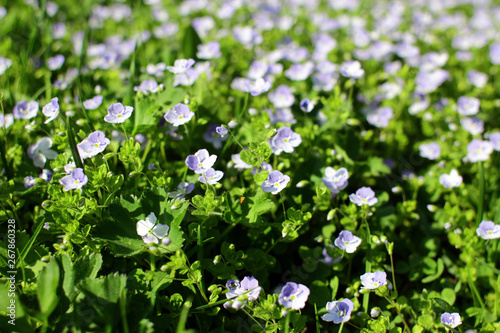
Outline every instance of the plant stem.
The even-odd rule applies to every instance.
[[[338,333],[341,333],[343,329],[344,323],[344,322],[343,320],[339,329]]]
[[[398,306],[391,298],[387,297],[385,297],[388,302],[392,305],[393,305],[402,321],[405,327],[408,332],[409,333],[411,333],[411,328],[410,330],[409,326],[406,321],[401,311]]]
[[[478,210],[476,218],[476,227],[477,225],[478,227],[482,220],[483,216],[484,196],[485,186],[485,182],[484,167],[483,162],[479,161],[478,163],[479,179],[480,194],[478,200]]]
[[[388,253],[390,254],[391,266],[392,273],[392,277],[394,289],[397,293],[396,279],[395,281],[395,278],[394,265],[392,252]]]
[[[365,220],[366,230],[366,239],[368,247],[366,256],[365,271],[366,273],[371,272],[371,236],[369,227],[368,222],[365,214],[364,222]],[[365,313],[368,313],[369,299],[369,293],[367,293],[363,295],[363,308]]]
[[[290,318],[290,313],[287,313],[285,321],[285,333],[288,333],[289,332]]]

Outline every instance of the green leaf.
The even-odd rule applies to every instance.
[[[272,200],[268,199],[267,198],[266,192],[265,192],[259,188],[254,196],[249,198],[242,203],[242,205],[251,205],[247,215],[248,223],[255,223],[260,222],[260,215],[261,215],[273,209],[274,209],[275,205]]]
[[[453,289],[449,288],[444,288],[441,293],[442,298],[449,304],[452,305],[455,303],[456,297],[455,292]]]
[[[181,203],[172,201],[168,201],[168,194],[164,188],[152,188],[143,192],[143,196],[139,199],[130,196],[122,197],[110,205],[110,214],[112,218],[97,225],[94,232],[94,236],[106,241],[107,245],[116,256],[129,257],[148,250],[148,248],[142,239],[137,233],[136,228],[137,222],[153,212],[158,219],[157,223],[169,225],[169,231],[168,236],[170,239],[170,244],[166,246],[162,246],[157,249],[162,253],[166,253],[173,252],[181,248],[184,241],[183,233],[180,227],[189,206],[187,200]],[[174,202],[177,207],[173,210]]]
[[[439,278],[443,272],[444,270],[444,263],[442,259],[440,258],[438,258],[436,266],[436,270],[435,274],[430,275],[422,279],[422,283],[428,283],[433,281]],[[425,258],[424,261],[425,263],[425,259],[429,259],[430,258]]]
[[[415,325],[412,329],[412,333],[420,333],[424,332],[424,328],[423,327],[419,325]]]
[[[434,323],[433,317],[430,315],[423,315],[418,318],[418,324],[422,326],[426,329],[430,329],[433,327]]]
[[[433,298],[434,302],[436,302],[440,308],[441,307],[445,312],[453,313],[454,311],[453,307],[446,301],[444,299],[438,298]]]
[[[156,125],[158,119],[154,116],[154,112],[158,106],[157,105],[155,100],[151,98],[146,98],[137,104],[134,112],[134,124],[132,132],[132,135],[139,133],[147,132],[152,126]]]
[[[202,43],[200,38],[193,27],[190,24],[190,26],[186,28],[183,39],[182,44],[183,57],[187,59],[187,58],[191,58],[196,59],[196,54],[198,45]]]
[[[81,281],[78,287],[83,292],[88,295],[89,294],[110,303],[117,303],[119,300],[122,293],[125,289],[127,281],[127,276],[119,273],[115,273],[99,278],[87,278]]]
[[[59,300],[58,296],[57,291],[59,285],[60,275],[60,271],[59,266],[55,260],[51,260],[47,266],[43,269],[39,276],[37,280],[37,296],[41,314],[46,318],[51,314],[56,307]]]

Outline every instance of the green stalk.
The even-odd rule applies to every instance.
[[[183,333],[184,331],[185,325],[187,321],[189,311],[192,305],[192,297],[190,297],[183,305],[178,323],[176,331],[176,333]]]
[[[480,226],[479,225],[483,219],[484,194],[485,190],[485,180],[484,167],[483,162],[479,161],[478,164],[479,178],[479,182],[480,194],[478,200],[478,212],[476,218],[476,226]]]
[[[36,228],[36,229],[33,235],[23,249],[16,264],[16,267],[20,267],[19,266],[24,260],[26,256],[29,252],[40,232],[44,224],[45,219],[42,219],[42,220]]]
[[[81,168],[84,169],[84,166],[81,159],[77,148],[75,139],[73,131],[69,117],[66,117],[67,135],[72,154],[75,163],[77,168]]]
[[[9,165],[6,157],[7,137],[7,130],[5,127],[5,122],[4,124],[3,132],[4,136],[2,140],[1,138],[0,145],[0,154],[7,179],[12,179],[14,175],[13,174],[12,170]],[[0,97],[0,108],[3,116],[4,115],[5,115],[3,104],[3,93]]]
[[[127,320],[126,305],[126,290],[125,290],[121,293],[119,302],[120,304],[120,309],[122,324],[124,333],[129,333],[129,329]]]
[[[197,254],[199,262],[202,263],[203,261],[204,256],[203,249],[203,244],[201,234],[201,225],[198,225],[198,232],[197,238],[198,252]],[[204,277],[203,271],[203,267],[204,266],[200,265],[200,270],[202,278],[201,281],[201,289],[205,290],[204,282],[203,275]]]
[[[371,236],[369,227],[368,222],[365,215],[364,222],[365,220],[366,230],[366,239],[368,246],[367,253],[366,257],[365,270],[366,273],[371,272]],[[367,293],[363,295],[363,308],[365,313],[368,313],[369,299],[369,297],[370,293]]]
[[[341,333],[343,329],[344,324],[344,320],[343,322],[342,320],[341,325],[339,329],[338,333]]]
[[[289,332],[290,318],[290,313],[287,313],[285,321],[285,333],[288,333]]]
[[[389,297],[385,297],[388,302],[395,308],[405,327],[408,332],[409,333],[413,332],[412,331],[406,321],[400,309],[396,303],[390,298]]]
[[[314,303],[315,316],[316,332],[316,333],[320,333],[319,323],[317,307],[316,303]]]

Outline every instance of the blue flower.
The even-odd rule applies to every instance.
[[[462,96],[458,98],[457,103],[457,110],[460,115],[467,116],[478,114],[480,105],[480,100],[476,98],[472,97]]]
[[[196,174],[202,174],[208,171],[214,164],[217,159],[217,155],[210,155],[206,149],[202,149],[197,151],[194,155],[190,155],[186,158],[185,163],[189,169],[193,170]]]
[[[290,89],[287,85],[280,85],[273,91],[268,94],[268,98],[273,104],[275,108],[286,108],[292,106],[295,100],[295,99]]]
[[[56,70],[61,68],[64,63],[65,59],[66,58],[62,55],[60,54],[53,57],[47,59],[47,68],[52,71]]]
[[[200,59],[215,59],[220,58],[221,54],[220,50],[220,46],[219,42],[215,41],[212,41],[206,44],[202,44],[198,45],[198,49],[197,56]]]
[[[171,192],[167,193],[169,198],[174,198],[174,200],[180,200],[184,198],[186,194],[190,194],[194,189],[194,184],[192,183],[184,182],[180,182],[178,186],[176,191]]]
[[[327,302],[326,307],[327,313],[321,317],[324,321],[331,322],[338,324],[343,322],[347,322],[350,320],[351,316],[354,306],[353,302],[347,298],[340,301]]]
[[[302,141],[300,134],[293,132],[290,127],[283,127],[278,130],[276,135],[270,139],[271,148],[274,154],[279,155],[283,151],[287,153],[292,153],[295,147],[299,146]]]
[[[441,153],[441,148],[438,143],[434,142],[432,142],[428,144],[423,144],[419,147],[420,155],[425,158],[427,158],[431,160],[435,160],[439,158]]]
[[[360,289],[376,289],[382,286],[383,286],[387,285],[387,281],[386,279],[387,275],[385,272],[381,271],[376,271],[372,273],[369,272],[364,274],[360,277],[362,285],[364,286]]]
[[[271,82],[270,82],[263,78],[258,78],[255,80],[250,80],[244,81],[247,86],[246,89],[252,96],[257,96],[265,92],[269,91],[272,86]]]
[[[71,174],[64,177],[59,180],[60,184],[64,185],[64,191],[68,191],[72,189],[81,189],[88,181],[88,177],[83,173],[83,169],[79,168],[75,168],[71,173]]]
[[[227,308],[232,307],[230,308],[237,309],[242,308],[246,305],[247,301],[253,302],[259,298],[261,289],[258,280],[253,277],[247,277],[249,276],[243,278],[241,282],[237,280],[231,279],[226,284],[228,291],[225,296],[230,300],[224,303],[224,307]]]
[[[134,91],[141,92],[145,95],[147,95],[151,93],[155,93],[159,91],[164,86],[158,84],[155,80],[151,79],[147,80],[142,81],[140,85],[134,87]]]
[[[303,112],[310,113],[314,108],[316,103],[306,98],[304,99],[302,99],[299,104],[300,107]]]
[[[0,75],[3,75],[6,70],[12,66],[12,60],[0,56]]]
[[[104,118],[105,121],[109,123],[122,123],[131,116],[132,112],[133,112],[134,108],[130,106],[124,106],[120,103],[113,103],[108,109],[108,114]]]
[[[15,106],[13,110],[13,115],[14,119],[30,119],[36,116],[38,111],[39,107],[38,103],[35,101],[25,102],[27,101],[19,101]]]
[[[44,106],[42,110],[43,114],[48,117],[50,118],[43,123],[47,124],[58,116],[59,112],[58,98],[56,97],[51,99],[51,102]]]
[[[452,328],[455,328],[462,324],[461,318],[459,314],[457,313],[450,313],[446,312],[441,315],[441,323],[444,325],[446,325]]]
[[[205,141],[213,144],[214,148],[218,149],[222,148],[222,142],[228,139],[227,135],[228,131],[223,125],[219,127],[215,124],[210,124],[207,128],[207,129],[203,135],[203,138]]]
[[[476,228],[477,235],[486,240],[500,238],[500,225],[496,224],[495,224],[491,221],[482,221],[477,229]]]
[[[293,282],[287,282],[280,292],[279,297],[279,304],[284,306],[286,308],[297,310],[304,308],[310,292],[309,288],[302,284],[298,284]]]
[[[221,137],[225,137],[228,133],[228,129],[226,127],[222,126],[217,126],[215,130],[217,134],[219,134]]]
[[[355,194],[350,194],[349,197],[350,201],[354,203],[359,206],[367,205],[372,206],[377,203],[378,203],[378,199],[375,196],[375,194],[373,190],[369,187],[363,187],[359,189],[358,189]]]
[[[357,79],[363,76],[364,75],[364,71],[361,67],[361,65],[359,61],[355,60],[350,60],[343,62],[340,67],[340,73],[345,77],[350,78]]]
[[[164,119],[171,124],[176,127],[177,127],[190,121],[194,115],[194,112],[191,111],[188,105],[181,103],[179,103],[173,107],[173,109],[166,111],[168,112],[164,115]]]
[[[327,167],[325,170],[325,177],[322,178],[322,181],[327,188],[334,194],[338,193],[345,188],[348,184],[348,170],[345,168],[341,168],[337,170],[331,167]]]
[[[193,66],[195,62],[195,60],[191,59],[178,59],[174,61],[174,66],[167,66],[167,70],[175,74],[183,74]]]
[[[85,109],[89,110],[93,110],[98,108],[101,104],[103,100],[103,96],[101,95],[96,95],[98,96],[94,96],[92,99],[86,100],[83,103]]]
[[[221,171],[210,168],[198,178],[199,181],[203,183],[207,183],[213,185],[214,185],[223,177],[224,173]]]
[[[485,141],[478,139],[473,139],[467,146],[467,150],[468,152],[467,157],[470,162],[487,161],[490,157],[490,155],[493,151],[493,144],[489,141]]]
[[[267,180],[264,181],[261,187],[265,192],[271,192],[272,194],[276,194],[286,187],[287,183],[290,181],[290,177],[286,175],[284,175],[279,171],[276,170],[269,173]]]
[[[106,138],[104,133],[101,131],[96,131],[92,133],[85,139],[80,143],[77,146],[80,156],[82,160],[89,157],[92,157],[100,153],[110,144],[110,140]]]
[[[361,244],[361,239],[358,237],[353,235],[351,231],[343,230],[335,240],[334,243],[338,248],[347,252],[348,253],[354,253],[359,245]]]

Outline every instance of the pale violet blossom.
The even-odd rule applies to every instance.
[[[484,239],[493,239],[500,238],[500,225],[496,224],[495,224],[491,221],[482,221],[479,226],[476,230],[477,235]]]
[[[354,304],[351,300],[346,298],[340,301],[327,302],[326,307],[327,313],[321,317],[324,321],[331,322],[338,324],[349,321],[351,317],[351,314],[354,308]]]
[[[358,237],[353,235],[351,231],[343,230],[335,240],[334,243],[338,248],[347,252],[348,253],[354,253],[359,245],[361,244],[361,239]]]
[[[42,108],[42,112],[46,117],[50,117],[44,122],[46,124],[55,119],[58,115],[60,110],[57,97],[51,99],[51,102],[44,106],[43,110]]]

